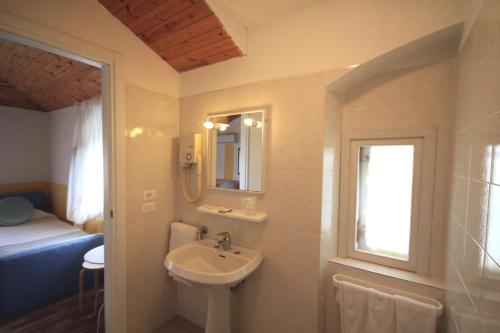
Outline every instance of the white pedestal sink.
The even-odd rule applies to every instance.
[[[208,309],[206,327],[206,333],[230,333],[231,310],[230,305],[230,287],[244,279],[259,267],[263,259],[262,252],[233,245],[229,252],[214,248],[215,240],[205,239],[184,245],[175,249],[168,254],[164,262],[165,266],[176,279],[200,285],[208,289]]]

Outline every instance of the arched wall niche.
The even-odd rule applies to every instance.
[[[438,129],[438,141],[436,167],[435,199],[438,203],[433,214],[433,237],[431,246],[434,253],[440,253],[431,259],[429,275],[437,278],[442,276],[443,250],[445,224],[447,193],[446,169],[450,151],[450,131],[453,102],[453,89],[455,78],[455,58],[459,48],[463,27],[462,23],[448,27],[395,49],[349,71],[329,85],[325,103],[325,121],[323,193],[332,193],[323,199],[322,210],[322,228],[334,231],[330,237],[322,238],[322,249],[333,250],[338,257],[345,257],[344,244],[337,244],[339,233],[345,232],[339,224],[339,202],[342,195],[341,185],[345,172],[340,170],[342,134],[346,131],[433,127]]]
[[[448,27],[402,46],[360,65],[346,73],[328,85],[325,103],[323,193],[322,218],[321,223],[322,229],[332,230],[328,237],[321,237],[321,256],[336,255],[329,263],[325,271],[325,281],[335,273],[356,274],[359,278],[379,280],[381,284],[396,285],[402,280],[382,276],[369,270],[365,271],[366,265],[351,262],[346,253],[346,245],[338,242],[346,238],[338,235],[347,232],[339,217],[341,197],[345,194],[346,170],[341,170],[342,148],[342,134],[348,131],[356,131],[430,127],[437,128],[437,141],[432,221],[431,254],[426,279],[437,285],[443,280],[444,272],[447,219],[447,207],[449,192],[448,176],[452,151],[452,129],[453,105],[456,68],[455,61],[459,48],[463,27],[462,23]],[[338,310],[335,301],[335,289],[328,282],[327,305],[327,329],[332,332],[340,332]],[[406,288],[444,301],[445,294],[444,289],[407,284]]]

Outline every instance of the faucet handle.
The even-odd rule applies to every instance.
[[[229,238],[230,238],[230,233],[226,231],[222,231],[224,232],[220,232],[215,235],[219,236],[223,236],[224,239]]]
[[[216,241],[216,246],[223,246],[221,247],[225,250],[223,251],[229,251],[231,248],[231,240],[230,233],[225,231],[223,232],[217,233],[216,235],[224,237],[220,240]]]

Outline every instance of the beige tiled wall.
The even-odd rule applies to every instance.
[[[260,224],[202,215],[196,211],[196,205],[186,204],[179,196],[179,207],[178,216],[188,223],[208,226],[210,237],[221,231],[230,231],[235,244],[263,250],[265,258],[261,268],[234,295],[235,308],[234,321],[236,332],[316,332],[323,328],[325,294],[320,287],[320,265],[327,262],[320,254],[320,245],[328,245],[329,241],[320,242],[322,234],[331,235],[331,226],[322,223],[322,205],[331,204],[331,199],[324,203],[322,198],[323,168],[323,141],[333,136],[324,133],[326,86],[339,76],[340,72],[327,72],[307,76],[260,83],[181,99],[181,135],[204,132],[202,124],[207,113],[267,105],[271,107],[268,125],[265,194],[258,197],[257,209],[269,213],[269,219],[266,223]],[[193,292],[179,287],[179,311],[182,315],[203,325],[205,302]],[[212,203],[241,208],[241,200],[246,194],[230,193],[219,190],[206,190],[201,203]]]
[[[485,332],[500,332],[500,160],[500,2],[496,0],[485,0],[476,20],[458,56],[456,95],[456,115],[455,120],[453,168],[451,174],[451,199],[449,215],[447,270],[446,282],[448,287],[447,300],[451,310],[448,326],[450,332],[472,333]]]
[[[448,60],[441,63],[414,69],[410,69],[381,74],[366,80],[346,93],[343,114],[343,131],[358,130],[374,130],[404,128],[417,128],[430,127],[437,128],[437,141],[433,206],[430,266],[430,276],[440,278],[444,275],[443,265],[445,254],[444,240],[446,239],[446,225],[447,217],[449,160],[451,156],[451,145],[450,141],[453,103],[453,84],[455,77],[455,60]]]
[[[176,286],[169,277],[163,265],[163,261],[168,249],[169,227],[175,216],[176,171],[175,158],[177,149],[175,143],[179,133],[179,104],[178,99],[137,87],[129,85],[126,88],[126,141],[127,209],[127,252],[128,332],[148,332],[157,327],[174,315],[176,311]],[[145,215],[141,214],[142,190],[157,190],[156,212]]]
[[[455,72],[455,60],[451,59],[438,64],[418,68],[380,74],[366,80],[346,92],[341,105],[342,131],[363,130],[381,130],[385,129],[435,127],[438,133],[437,140],[433,214],[430,266],[430,277],[422,278],[420,283],[406,281],[381,274],[334,263],[329,263],[325,276],[327,283],[327,303],[326,322],[327,332],[340,332],[340,322],[339,307],[335,300],[335,289],[331,283],[332,274],[339,273],[351,275],[365,280],[435,298],[444,302],[444,291],[441,283],[444,276],[443,264],[445,260],[446,219],[448,198],[448,175],[450,171],[449,161],[451,156],[451,127],[453,112],[453,99]],[[423,284],[425,279],[427,284]]]

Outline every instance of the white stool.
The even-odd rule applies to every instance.
[[[94,276],[94,293],[96,298],[99,290],[99,271],[103,270],[105,266],[104,263],[104,244],[91,250],[86,253],[84,257],[84,261],[80,272],[79,283],[79,309],[81,314],[83,310],[83,298],[84,280],[84,276],[85,272],[89,271],[93,272]]]

